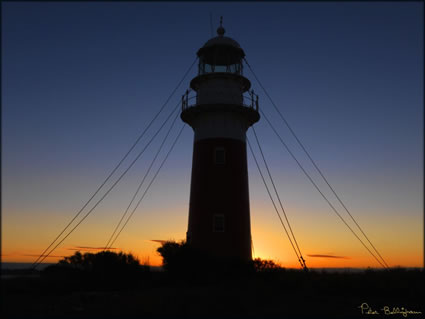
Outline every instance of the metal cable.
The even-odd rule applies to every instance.
[[[252,129],[259,149],[264,163],[270,179],[274,190],[279,202],[281,208],[287,223],[293,239],[298,250],[298,251],[303,267],[306,267],[305,261],[303,257],[300,249],[296,239],[289,221],[287,217],[287,215],[282,203],[280,197],[278,193],[273,179],[263,152],[257,135],[254,126],[252,126]]]
[[[298,143],[309,159],[322,178],[326,183],[334,195],[353,221],[369,243],[385,265],[386,268],[390,268],[386,262],[379,252],[371,242],[368,237],[360,226],[354,218],[346,206],[337,194],[333,187],[330,184],[311,156],[297,136],[294,131],[275,104],[266,90],[252,69],[252,68],[245,58],[244,59],[250,70],[265,93],[271,102],[275,109]]]
[[[151,163],[138,187],[131,200],[125,211],[114,230],[105,246],[105,249],[110,249],[111,246],[109,246],[118,229],[128,212],[130,208],[138,194],[148,175],[152,167],[164,145],[178,117],[179,113],[178,111],[174,119],[163,140]]]
[[[113,245],[129,221],[140,204],[144,198],[149,189],[156,178],[159,172],[163,166],[169,156],[180,136],[186,124],[183,124],[183,125],[179,132],[170,149],[156,172],[151,181],[148,185],[145,191],[135,207],[118,233],[115,238],[111,243],[111,247]]]
[[[278,137],[280,141],[284,146],[293,159],[294,159],[299,167],[303,172],[316,189],[325,200],[331,208],[343,222],[349,229],[353,234],[361,243],[373,257],[377,260],[379,264],[385,268],[387,267],[371,252],[371,251],[363,242],[354,231],[347,223],[344,218],[340,215],[336,209],[332,204],[322,192],[317,185],[303,167],[289,148],[275,129],[269,120],[266,116],[263,111],[260,110],[261,114],[266,120],[271,127],[274,132]]]
[[[50,244],[40,255],[33,263],[32,268],[35,268],[39,261],[50,248],[62,235],[69,227],[82,212],[98,193],[116,171],[121,165],[128,156],[139,142],[163,110],[168,103],[171,98],[179,87],[196,62],[198,58],[197,56],[194,61],[189,68],[185,73],[183,77],[164,103],[145,129],[139,136],[124,156],[107,177],[89,199],[71,220],[59,234]]]
[[[261,177],[266,188],[268,194],[271,200],[279,219],[290,242],[295,254],[296,254],[298,260],[303,268],[304,268],[297,251],[294,245],[283,221],[277,208],[273,198],[271,194],[267,184],[261,170],[257,160],[250,143],[248,137],[247,138],[247,142],[250,150],[255,162]]]
[[[85,220],[98,205],[110,192],[130,169],[136,162],[155,138],[159,133],[168,121],[173,113],[177,110],[180,105],[180,101],[173,110],[168,116],[161,126],[150,140],[131,163],[127,169],[125,170],[115,182],[107,191],[96,203],[83,217],[68,233],[65,237],[56,244],[53,249],[52,249],[32,268],[34,269],[58,247],[76,228]]]

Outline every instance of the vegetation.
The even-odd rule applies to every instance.
[[[177,272],[184,271],[184,269],[189,267],[193,263],[198,263],[194,255],[189,246],[185,241],[178,242],[172,241],[167,241],[160,246],[157,251],[161,256],[163,261],[162,265],[165,271],[172,272]]]
[[[90,253],[81,254],[78,250],[75,254],[69,257],[65,257],[64,259],[60,260],[58,264],[62,266],[68,266],[85,271],[115,272],[132,270],[140,267],[140,263],[138,259],[131,254],[127,254],[122,252],[117,253],[109,251],[102,251],[96,254]]]
[[[283,268],[271,260],[265,260],[258,258],[254,259],[251,263],[241,263],[234,260],[224,259],[220,259],[208,257],[194,250],[184,241],[179,242],[171,241],[167,241],[162,244],[156,251],[162,256],[164,270],[170,273],[177,273],[181,275],[183,273],[190,273],[192,277],[198,270],[202,270],[202,273],[209,272],[216,272],[223,276],[223,272],[232,274],[233,275],[237,272],[247,273],[258,272],[265,272],[276,271]]]
[[[73,256],[66,257],[58,262],[58,264],[47,267],[42,273],[43,277],[50,279],[71,281],[70,285],[73,286],[77,285],[84,288],[97,286],[98,287],[104,289],[130,288],[149,271],[149,267],[140,265],[139,260],[131,254],[120,252],[102,251],[95,254],[91,253],[82,254],[78,250]]]
[[[254,263],[251,262],[247,263],[232,259],[226,258],[216,258],[206,255],[199,251],[195,250],[184,241],[179,242],[171,241],[166,241],[156,251],[161,255],[163,262],[163,267],[169,278],[177,279],[183,281],[194,283],[200,283],[222,281],[231,278],[239,278],[254,272]],[[263,264],[258,259],[257,264]]]
[[[256,272],[260,272],[273,271],[280,270],[284,269],[279,265],[277,264],[272,260],[265,260],[258,258],[257,258],[253,260],[253,265]]]

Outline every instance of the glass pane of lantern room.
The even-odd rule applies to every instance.
[[[216,65],[215,68],[215,72],[226,72],[226,67],[227,69],[226,65]]]
[[[208,64],[205,64],[205,69],[204,67],[205,73],[209,73],[213,72],[213,70],[212,65]]]

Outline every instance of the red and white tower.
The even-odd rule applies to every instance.
[[[196,94],[196,102],[190,106],[188,92],[183,96],[181,118],[194,129],[194,141],[187,241],[193,248],[215,257],[231,258],[246,261],[251,260],[251,234],[246,142],[246,132],[249,127],[259,120],[258,105],[258,97],[250,90],[251,82],[242,75],[244,52],[236,41],[224,35],[225,31],[220,22],[220,26],[217,30],[218,35],[208,41],[197,52],[199,59],[199,71],[197,76],[191,80],[190,86]],[[243,96],[247,92],[248,98]]]

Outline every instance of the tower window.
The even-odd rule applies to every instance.
[[[224,214],[215,214],[213,217],[213,232],[224,232],[225,228]]]
[[[215,164],[220,165],[224,165],[225,163],[225,149],[220,147],[216,148],[215,147],[214,158]]]

